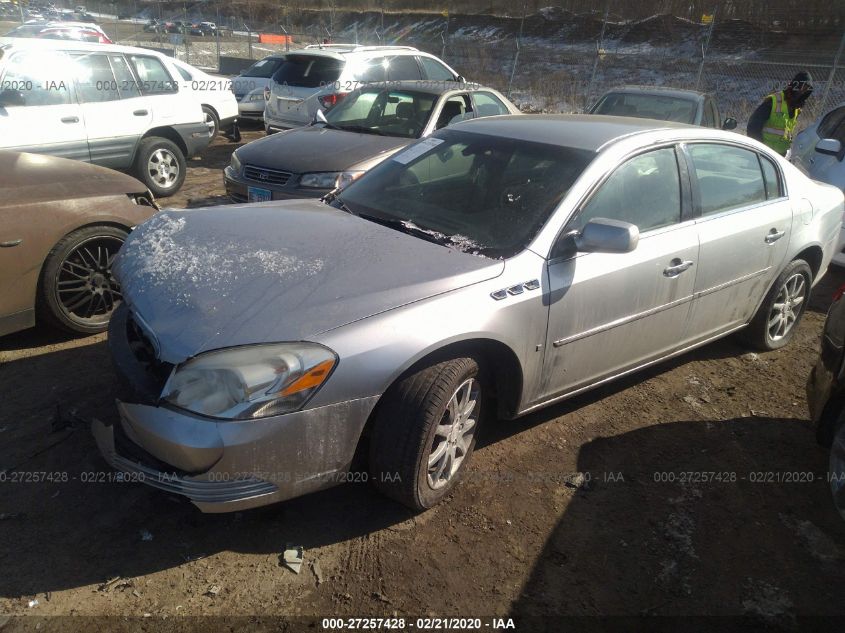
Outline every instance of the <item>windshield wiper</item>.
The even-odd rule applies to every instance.
[[[440,245],[448,245],[452,243],[449,237],[438,232],[424,229],[415,225],[409,220],[404,220],[397,218],[385,218],[367,214],[359,213],[358,216],[364,219],[422,239]]]
[[[388,134],[380,130],[375,129],[364,126],[356,125],[352,125],[350,126],[334,126],[338,129],[346,131],[354,132],[371,134],[383,136],[388,136]]]

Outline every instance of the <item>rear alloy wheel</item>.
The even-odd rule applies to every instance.
[[[219,118],[213,109],[209,106],[203,104],[202,108],[205,124],[208,129],[210,139],[213,141],[219,132]]]
[[[389,389],[380,403],[370,444],[370,467],[373,482],[386,495],[416,510],[431,508],[442,500],[459,481],[474,449],[482,408],[484,390],[478,363],[473,358],[458,358],[433,365],[407,377]]]
[[[167,197],[174,194],[182,187],[186,174],[186,163],[184,155],[177,145],[168,139],[157,137],[148,137],[141,141],[137,153],[134,173],[153,193],[157,197]]]
[[[754,318],[742,334],[743,338],[752,346],[765,351],[778,349],[786,345],[792,339],[809,300],[812,280],[812,271],[805,261],[799,259],[791,262],[781,274],[772,286]]]
[[[91,334],[105,330],[111,314],[122,298],[119,287],[112,274],[112,264],[128,233],[122,229],[110,226],[95,226],[81,229],[66,236],[52,249],[45,262],[40,281],[39,317],[55,327],[74,333]]]

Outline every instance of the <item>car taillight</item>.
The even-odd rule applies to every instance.
[[[318,100],[322,107],[328,110],[339,102],[345,97],[347,93],[332,93],[327,95],[319,96]]]
[[[842,298],[845,293],[845,284],[843,284],[835,291],[832,297],[832,301],[835,302]]]

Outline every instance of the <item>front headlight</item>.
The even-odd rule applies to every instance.
[[[336,364],[337,358],[331,350],[315,343],[283,343],[279,344],[248,346],[204,353],[177,367],[172,373],[163,390],[162,398],[173,406],[199,414],[224,420],[246,420],[282,414],[300,409],[314,394],[325,381]]]
[[[300,183],[300,187],[307,188],[332,189],[345,187],[363,174],[363,171],[347,171],[345,172],[331,172],[309,173],[303,174]]]
[[[263,89],[262,91],[257,93],[253,93],[249,95],[249,102],[264,102],[266,99],[266,95]]]
[[[303,175],[300,181],[300,187],[307,188],[333,189],[337,180],[340,175],[340,172],[323,172],[319,173],[307,173]]]
[[[242,166],[236,152],[233,152],[230,159],[230,166],[236,174],[240,175],[242,170]]]

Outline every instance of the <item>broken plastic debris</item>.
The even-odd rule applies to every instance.
[[[39,601],[37,599],[33,599],[33,600],[28,601],[28,608],[33,608],[39,605]]]
[[[220,587],[216,585],[212,584],[205,593],[205,595],[213,597],[218,595],[220,592]]]
[[[315,560],[315,561],[311,563],[311,569],[316,579],[316,582],[318,586],[322,583],[324,579],[321,567],[319,561]]]
[[[303,560],[303,550],[302,546],[296,546],[288,544],[282,556],[282,564],[288,568],[296,574],[300,573]]]
[[[140,530],[141,540],[144,541],[152,541],[153,537],[152,533],[145,529]]]

